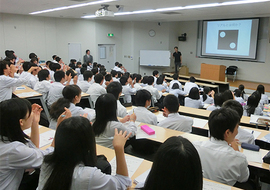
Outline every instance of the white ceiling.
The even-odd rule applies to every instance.
[[[174,21],[197,20],[210,19],[233,18],[256,17],[270,17],[270,2],[265,2],[263,3],[255,3],[240,5],[234,5],[218,7],[195,9],[190,10],[172,11],[178,14],[163,14],[170,12],[141,14],[133,15],[117,16],[110,18],[109,17],[103,18],[94,18],[99,19],[121,21],[156,21],[161,22]],[[5,13],[20,14],[27,15],[31,12],[71,5],[95,1],[95,0],[19,0],[0,0],[0,12]],[[131,11],[152,9],[172,7],[201,4],[216,3],[220,3],[226,1],[233,1],[231,0],[162,0],[119,0],[105,4],[110,4],[109,10],[117,13],[117,9],[115,5],[120,5],[124,6],[124,12]],[[95,14],[95,11],[101,7],[101,4],[96,5],[58,11],[34,15],[33,16],[57,17],[70,18],[81,18],[82,16]]]

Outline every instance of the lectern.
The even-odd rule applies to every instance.
[[[201,65],[201,69],[200,78],[213,80],[220,81],[225,81],[225,74],[226,66],[222,65],[215,65],[203,63]]]

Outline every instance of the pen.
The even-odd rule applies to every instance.
[[[251,134],[255,133],[254,132],[253,130]]]

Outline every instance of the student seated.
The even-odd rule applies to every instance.
[[[70,62],[69,67],[74,70],[76,69],[76,63],[77,63],[76,59],[71,59]]]
[[[155,88],[153,86],[154,82],[154,78],[153,76],[149,76],[147,79],[147,83],[148,85],[142,88],[149,91],[152,96],[154,103],[156,104],[158,101],[162,96],[161,92],[160,92]]]
[[[169,92],[169,89],[167,85],[163,85],[163,83],[165,79],[165,77],[161,76],[156,80],[156,83],[154,87],[159,91],[165,92]]]
[[[209,117],[208,123],[211,137],[210,140],[201,142],[195,142],[193,143],[199,153],[202,165],[203,173],[203,177],[212,180],[232,186],[238,182],[242,183],[247,181],[249,177],[248,163],[245,155],[239,152],[238,145],[234,137],[238,134],[238,127],[240,120],[238,113],[234,110],[226,108],[222,108],[217,110],[212,111]]]
[[[118,71],[119,69],[118,64],[119,66],[119,62],[115,62],[115,65],[113,69],[114,71]]]
[[[55,82],[53,83],[52,84],[48,94],[48,99],[47,103],[49,107],[50,106],[60,98],[64,97],[63,96],[62,93],[63,88],[65,87],[64,84],[66,81],[67,78],[68,85],[71,79],[71,75],[67,77],[63,71],[56,71],[54,75]]]
[[[234,92],[234,96],[236,101],[239,102],[243,107],[245,105],[245,101],[242,97],[242,91],[238,89],[235,89]]]
[[[174,83],[178,83],[179,87],[179,89],[181,89],[182,91],[182,86],[180,82],[178,81],[179,77],[178,74],[173,74],[172,78],[174,79],[170,82],[169,88],[171,89]]]
[[[140,85],[143,87],[147,86],[148,78],[148,76],[144,76],[142,80]]]
[[[78,86],[81,88],[82,92],[86,93],[90,86],[91,86],[90,81],[92,81],[93,75],[94,74],[90,71],[85,70],[83,74],[83,79],[85,80],[81,81],[78,81]]]
[[[261,95],[260,104],[262,105],[270,103],[269,102],[268,96],[265,94],[265,90],[264,86],[260,84],[260,85],[257,86],[257,90]]]
[[[117,71],[113,70],[112,69],[111,73],[113,81],[118,82],[120,82],[118,78],[117,79],[118,75]]]
[[[203,103],[208,104],[213,104],[214,102],[214,98],[213,98],[215,93],[216,92],[212,90],[212,92],[209,87],[204,87],[203,91],[203,95],[200,95],[200,99]]]
[[[174,83],[172,87],[169,91],[170,94],[172,94],[178,98],[180,96],[178,95],[183,96],[187,95],[186,94],[185,92],[179,89],[179,87],[178,83]]]
[[[255,142],[253,134],[250,133],[239,127],[238,129],[238,133],[235,138],[236,139],[238,139],[240,143],[242,143],[255,144]],[[241,104],[238,101],[234,100],[227,100],[227,101],[223,103],[222,107],[227,108],[229,108],[235,110],[239,115],[241,120],[243,113],[243,108]]]
[[[242,97],[246,102],[248,98],[248,96],[245,92],[244,90],[245,88],[243,84],[240,84],[238,88],[242,93]]]
[[[134,86],[132,82],[132,79],[127,77],[128,76],[123,76],[120,78],[120,82],[123,88],[123,90],[122,91],[125,96],[124,95],[125,103],[131,103],[132,101],[131,95],[134,95],[136,92],[136,88],[135,90]]]
[[[0,92],[0,102],[5,101],[3,100],[11,99],[12,97],[12,92],[18,87],[24,84],[26,84],[27,80],[23,78],[14,78],[14,73],[16,70],[15,71],[11,71],[10,66],[9,67],[10,62],[4,61],[0,61],[0,87],[1,85]],[[31,71],[30,69],[29,72]]]
[[[23,68],[24,70],[19,77],[20,78],[24,78],[28,81],[27,82],[25,85],[32,89],[34,89],[35,84],[38,82],[38,78],[36,76],[40,70],[40,69],[36,64],[28,62],[24,62],[23,64]],[[28,72],[30,68],[32,68],[33,66],[33,69],[31,69],[31,72]]]
[[[106,89],[108,85],[112,82],[113,82],[113,80],[111,74],[107,74],[106,73],[105,78],[104,82],[105,81],[104,83]]]
[[[70,69],[66,71],[67,78],[70,74],[71,76],[71,80],[69,84],[73,85],[71,84],[73,84],[77,85],[78,79],[78,75],[73,71],[75,70]]]
[[[61,69],[61,65],[60,65],[57,63],[51,63],[49,66],[50,70],[49,73],[50,71],[51,80],[54,81],[55,81],[54,77],[54,73],[57,71],[60,71]]]
[[[77,62],[75,70],[76,73],[77,71],[77,75],[80,76],[82,74],[84,74],[80,72],[80,70],[82,67],[82,63],[81,62]]]
[[[142,79],[142,76],[139,74],[133,74],[134,87],[136,90],[137,91],[142,89],[141,83]]]
[[[50,123],[49,128],[54,129],[56,129],[57,122],[57,118],[59,117],[61,113],[65,111],[65,108],[68,108],[73,116],[80,116],[85,115],[89,121],[93,121],[95,117],[95,111],[91,109],[87,109],[90,111],[88,112],[86,111],[82,108],[78,106],[75,105],[80,102],[81,98],[81,89],[76,85],[69,85],[65,87],[64,87],[62,92],[63,98],[60,98],[55,102],[51,105],[50,112],[50,116],[51,120]]]
[[[221,92],[222,98],[224,102],[228,100],[235,99],[234,97],[234,93],[230,90],[225,90],[222,94]]]
[[[113,142],[116,158],[116,175],[107,175],[101,172],[97,167],[97,161],[95,137],[92,127],[88,120],[82,117],[72,117],[62,121],[57,129],[55,140],[55,150],[52,154],[45,156],[41,169],[40,177],[37,190],[64,189],[74,190],[81,189],[86,189],[90,190],[94,189],[111,190],[123,190],[131,185],[131,180],[128,176],[128,172],[124,154],[124,146],[126,141],[129,137],[126,132],[114,130],[114,135]]]
[[[25,99],[14,98],[9,100],[6,100],[0,103],[0,172],[0,185],[1,189],[8,189],[12,190],[19,189],[20,185],[24,185],[24,189],[28,189],[27,185],[31,186],[37,183],[35,180],[26,182],[27,181],[22,181],[25,170],[31,168],[39,168],[42,163],[44,155],[45,155],[53,151],[53,148],[51,147],[45,150],[39,150],[39,127],[40,113],[42,109],[39,105],[35,104],[31,105],[29,101]],[[31,128],[31,136],[26,135],[23,130],[27,129]],[[53,142],[51,146],[54,146]]]
[[[151,112],[146,108],[150,107],[151,103],[151,96],[150,92],[144,89],[137,91],[135,98],[136,106],[138,106],[138,107],[133,109],[133,110],[128,113],[130,114],[135,113],[137,117],[137,121],[149,124],[156,125],[157,125],[157,116],[153,113]]]
[[[126,115],[127,117],[127,111],[125,107],[123,106],[119,100],[120,95],[121,97],[122,91],[122,87],[120,83],[118,82],[111,82],[107,87],[107,93],[109,93],[113,94],[117,101],[117,117],[122,117],[123,119]]]
[[[194,87],[195,87],[199,89],[198,85],[195,83],[196,81],[195,77],[191,76],[189,80],[189,81],[186,82],[184,88],[184,90],[185,94],[189,94],[191,88],[192,89]]]
[[[188,97],[185,98],[185,104],[183,104],[187,107],[198,108],[203,108],[204,104],[200,99],[199,92],[198,88],[196,87],[192,87],[190,91]]]
[[[245,116],[249,116],[250,118],[251,114],[256,115],[263,115],[263,111],[261,107],[259,106],[260,100],[260,95],[256,90],[253,94],[248,97],[247,105],[244,106],[244,111],[243,115]]]
[[[159,148],[155,155],[152,167],[148,176],[144,184],[139,184],[135,187],[140,187],[144,186],[143,190],[165,190],[163,189],[174,190],[182,189],[185,190],[202,190],[203,186],[202,166],[201,165],[200,158],[197,151],[194,147],[192,143],[188,140],[180,136],[176,137],[171,137],[166,140]]]
[[[131,117],[127,117],[126,116],[125,121],[119,122],[117,118],[117,102],[113,94],[107,93],[109,94],[104,94],[100,96],[99,97],[96,102],[95,107],[96,115],[96,119],[93,125],[94,132],[96,137],[96,140],[97,144],[108,147],[109,148],[113,148],[113,139],[115,131],[116,128],[120,131],[127,131],[128,134],[131,133],[130,137],[134,136],[137,130],[137,127],[135,126],[136,116],[134,113],[129,116]],[[129,118],[129,123],[127,127],[127,125],[123,125],[122,122],[127,122],[128,120]]]
[[[154,70],[152,74],[153,74],[154,80],[154,87],[156,84],[157,80],[159,76],[159,72],[156,70]]]
[[[95,80],[93,84],[89,88],[86,93],[90,95],[92,102],[93,100],[94,105],[96,101],[99,96],[103,94],[106,94],[106,91],[104,87],[102,87],[103,82],[104,78],[103,75],[99,74],[97,74],[94,76],[94,80]],[[94,70],[93,68],[92,71]]]
[[[177,98],[173,95],[168,95],[164,98],[163,103],[164,107],[163,112],[163,116],[168,118],[158,123],[158,126],[175,130],[186,132],[191,132],[192,127],[193,123],[193,119],[189,117],[182,116],[178,113],[179,107],[179,103],[178,98]]]
[[[211,105],[206,108],[206,110],[212,111],[218,109],[220,109],[224,101],[223,102],[222,94],[220,93],[216,94],[215,93],[214,100],[214,105]]]
[[[38,76],[39,82],[36,83],[34,87],[34,90],[38,92],[43,95],[43,98],[46,103],[47,101],[48,95],[51,85],[50,80],[49,82],[50,78],[50,75],[48,70],[46,69],[42,69],[42,70],[38,72]]]

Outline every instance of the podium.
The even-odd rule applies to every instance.
[[[225,74],[226,66],[222,65],[215,65],[203,63],[201,63],[201,69],[200,78],[208,79],[212,80],[221,81],[225,81]]]

